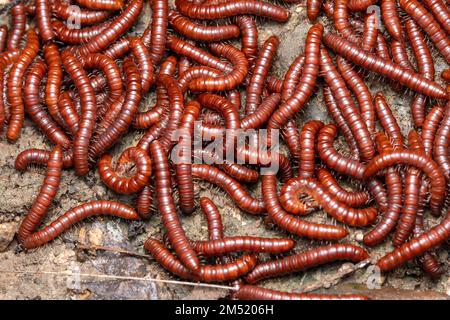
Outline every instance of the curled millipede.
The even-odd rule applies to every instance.
[[[370,71],[378,73],[415,91],[434,98],[441,99],[447,99],[448,95],[444,89],[436,83],[425,78],[421,75],[400,66],[387,60],[380,58],[374,54],[365,51],[361,49],[356,45],[343,38],[333,34],[327,34],[323,36],[324,44],[338,54],[350,61]]]
[[[243,236],[236,236],[232,237],[225,237],[221,239],[205,241],[193,241],[192,246],[197,253],[208,256],[215,256],[235,252],[259,253],[263,252],[275,254],[285,252],[290,250],[295,246],[295,241],[290,239],[266,238]]]
[[[287,213],[281,206],[278,199],[277,185],[276,176],[273,174],[267,174],[262,177],[262,191],[264,202],[271,220],[285,230],[296,235],[314,239],[333,240],[337,240],[345,237],[348,233],[344,228],[337,226],[316,223],[310,222],[300,218],[294,217]]]
[[[139,148],[132,147],[125,150],[120,157],[122,159],[126,158],[128,162],[133,162],[136,168],[136,172],[132,178],[121,177],[118,172],[125,163],[125,161],[120,161],[113,170],[112,163],[112,157],[107,153],[102,156],[98,164],[99,175],[103,182],[111,189],[120,194],[132,194],[141,191],[148,183],[151,173],[151,160],[145,151]]]
[[[13,65],[9,73],[9,77],[7,85],[7,99],[10,105],[11,111],[8,128],[6,134],[7,138],[9,142],[15,142],[20,136],[24,120],[24,103],[22,94],[23,90],[23,80],[26,70],[38,53],[39,47],[39,39],[34,29],[30,29],[27,33],[27,43],[17,60]]]
[[[368,253],[360,247],[349,244],[332,244],[334,245],[323,246],[314,248],[279,259],[258,264],[245,278],[246,282],[251,284],[267,278],[275,277],[287,274],[306,270],[316,266],[340,260],[349,260],[355,262],[363,261],[369,257]]]
[[[20,171],[26,171],[27,167],[31,164],[40,165],[47,165],[50,158],[50,151],[32,148],[31,149],[27,149],[19,153],[19,154],[16,158],[14,167]],[[73,164],[73,153],[65,153],[62,157],[63,168],[71,168]]]
[[[261,287],[249,285],[241,285],[232,295],[232,297],[241,300],[368,300],[369,298],[365,296],[361,295],[353,294],[347,294],[329,295],[325,294],[303,293],[291,293],[274,290],[269,289]]]
[[[155,179],[155,188],[159,211],[170,242],[182,262],[188,269],[196,272],[200,269],[200,264],[197,255],[191,246],[186,236],[178,216],[172,194],[171,179],[168,160],[163,146],[157,141],[153,141],[150,146],[150,151],[152,160]]]
[[[430,205],[431,211],[435,214],[439,214],[443,202],[445,197],[445,186],[446,184],[444,176],[440,167],[429,157],[422,152],[417,152],[406,150],[401,150],[395,151],[384,153],[373,158],[366,166],[363,177],[366,179],[375,175],[381,170],[396,165],[403,164],[415,167],[425,173],[429,178],[431,186],[431,194]]]
[[[317,172],[317,177],[319,182],[339,201],[351,207],[359,207],[367,204],[370,199],[368,192],[364,191],[348,191],[343,188],[339,184],[330,172],[324,168],[320,168]]]

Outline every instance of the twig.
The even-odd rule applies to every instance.
[[[84,277],[90,277],[106,279],[115,280],[128,280],[141,281],[162,283],[178,285],[194,286],[199,287],[205,287],[217,289],[228,290],[236,290],[236,288],[228,286],[211,284],[203,283],[197,283],[184,281],[172,280],[157,279],[145,277],[140,277],[124,276],[103,274],[99,274],[77,273],[70,271],[16,271],[0,270],[0,274],[19,274],[42,275],[71,276]]]

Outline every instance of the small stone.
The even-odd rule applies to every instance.
[[[10,222],[6,223],[0,224],[0,252],[1,252],[5,251],[8,246],[12,241],[16,232],[17,232],[19,224],[15,222]]]

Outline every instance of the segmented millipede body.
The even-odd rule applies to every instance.
[[[445,112],[442,120],[438,129],[434,140],[434,144],[433,151],[434,159],[439,165],[447,180],[450,181],[450,156],[448,150],[450,143],[450,100],[445,107]]]
[[[434,248],[447,240],[450,236],[450,209],[441,222],[432,228],[402,245],[378,260],[377,265],[382,271],[388,271],[396,268],[429,250]]]
[[[387,103],[382,92],[377,92],[374,99],[375,110],[380,123],[392,143],[394,150],[402,149],[404,145],[403,139],[400,128],[397,121],[392,113],[390,106]]]
[[[306,39],[305,50],[305,61],[302,74],[297,88],[291,97],[281,104],[280,106],[272,115],[267,126],[270,129],[282,128],[286,122],[290,119],[303,107],[310,97],[314,89],[319,71],[319,57],[320,47],[323,30],[323,26],[318,23],[310,28]]]
[[[204,93],[198,96],[198,102],[204,107],[209,109],[220,113],[225,120],[225,129],[236,129],[240,128],[239,114],[235,107],[227,99],[215,94]]]
[[[372,96],[367,86],[364,81],[360,76],[348,62],[344,59],[340,57],[337,57],[337,67],[346,83],[355,96],[358,103],[360,107],[361,116],[364,121],[369,132],[372,133],[375,131],[375,112],[372,100]]]
[[[59,20],[53,20],[52,24],[56,37],[60,40],[66,43],[76,45],[86,43],[90,41],[112,25],[110,22],[106,22],[98,26],[94,26],[86,27],[79,29],[72,29]]]
[[[208,231],[209,235],[208,236],[209,240],[216,240],[224,238],[223,228],[224,229],[220,212],[212,200],[206,197],[200,197],[200,206],[202,210],[206,217],[208,226]]]
[[[419,72],[425,77],[433,81],[435,70],[431,53],[427,45],[423,34],[413,19],[408,19],[405,23],[407,33],[414,55],[416,59]],[[421,127],[423,124],[425,116],[425,110],[427,102],[427,98],[425,96],[417,94],[415,95],[411,104],[411,110],[413,121],[416,126]]]
[[[119,37],[134,24],[143,8],[143,0],[132,0],[128,5],[120,14],[109,22],[109,27],[104,30],[100,33],[92,38],[89,42],[78,48],[76,50],[80,55],[84,55],[88,53],[94,53],[99,52],[105,49]]]
[[[430,155],[432,154],[434,141],[435,139],[436,133],[444,115],[444,108],[439,105],[436,105],[429,111],[424,121],[422,128],[422,138],[424,149],[425,154]]]
[[[69,4],[62,2],[56,1],[52,3],[52,13],[61,19],[61,20],[68,21],[72,20],[77,21],[82,25],[94,25],[105,21],[109,17],[111,16],[113,12],[106,10],[89,10],[77,7],[76,9]]]
[[[343,79],[332,62],[330,57],[325,49],[321,49],[320,70],[334,97],[340,109],[343,116],[351,130],[354,138],[358,146],[359,152],[363,160],[370,160],[375,153],[374,145],[367,127],[364,122],[357,109]]]
[[[244,236],[236,236],[232,237],[226,237],[221,239],[205,241],[193,241],[192,245],[195,251],[200,254],[208,256],[215,256],[235,252],[239,252],[258,253],[263,252],[275,254],[285,252],[290,250],[295,246],[295,241],[291,239],[267,238]]]
[[[62,150],[60,146],[56,146],[51,152],[47,164],[47,168],[44,181],[38,195],[34,201],[27,215],[22,222],[18,231],[18,239],[23,244],[33,233],[47,213],[47,211],[57,193],[61,179],[62,163]]]
[[[253,214],[262,214],[267,212],[263,201],[250,196],[243,186],[235,180],[217,168],[204,164],[192,164],[192,173],[194,177],[207,181],[216,185],[225,190],[237,205],[238,207],[247,212]]]
[[[179,137],[180,141],[178,142],[179,158],[175,166],[177,183],[178,183],[179,197],[179,205],[182,212],[189,214],[195,210],[194,199],[194,186],[192,174],[192,139],[194,131],[194,123],[197,119],[201,111],[201,105],[195,101],[190,101],[186,106],[183,113],[178,130],[180,135]]]
[[[384,60],[390,61],[391,59],[390,53],[389,51],[389,47],[387,44],[386,39],[381,32],[379,32],[377,38],[377,44],[376,42],[375,52],[377,56]]]
[[[375,175],[381,170],[395,165],[402,164],[415,167],[425,173],[429,178],[431,186],[431,195],[430,204],[431,212],[435,214],[440,214],[440,209],[445,197],[445,186],[446,184],[444,175],[439,165],[423,153],[406,150],[401,150],[395,151],[385,153],[377,156],[368,163],[364,172],[364,180]]]
[[[173,137],[180,124],[181,119],[184,108],[184,100],[183,95],[179,87],[176,79],[169,75],[161,74],[157,79],[157,84],[162,86],[166,89],[169,102],[169,120],[167,125],[162,136],[159,140],[165,149],[169,151],[174,142]]]
[[[402,210],[402,213],[398,222],[396,231],[393,237],[393,244],[397,247],[404,243],[412,233],[416,223],[416,218],[420,203],[421,173],[418,169],[411,167],[406,170],[405,185],[404,198]],[[416,131],[412,130],[409,134],[408,139],[409,149],[413,151],[423,152],[424,148],[420,136]]]
[[[413,66],[409,60],[405,43],[401,41],[393,40],[392,40],[390,44],[393,61],[400,66],[406,69],[413,70]]]
[[[396,2],[395,0],[381,0],[381,15],[384,22],[384,26],[385,26],[390,36],[394,39],[401,42],[403,39],[403,34],[402,27],[399,16],[397,11]]]
[[[41,131],[53,142],[57,145],[61,145],[64,149],[68,149],[71,145],[71,141],[64,131],[60,129],[50,116],[47,113],[40,102],[39,96],[40,90],[40,85],[47,71],[44,61],[39,61],[30,67],[25,81],[24,96],[24,101],[25,109],[33,122],[37,124]]]
[[[189,85],[190,82],[195,79],[202,78],[214,78],[218,77],[222,75],[222,72],[216,69],[204,66],[195,66],[190,68],[179,77],[178,80],[180,88],[183,93],[188,89]]]
[[[199,78],[192,80],[189,84],[189,89],[196,92],[211,91],[222,91],[234,89],[237,86],[242,82],[248,71],[248,62],[244,54],[233,46],[226,44],[216,43],[210,45],[210,49],[219,56],[229,59],[233,63],[233,67],[229,74],[212,78]]]
[[[4,89],[5,72],[0,72],[0,98],[1,96],[0,103],[0,133],[3,131],[3,127],[8,117],[7,109],[5,109],[5,105],[3,97],[4,97]],[[16,62],[19,56],[19,50],[14,50],[12,51],[8,51],[0,55],[0,70],[6,70],[8,66]]]
[[[256,286],[248,285],[240,285],[236,292],[233,292],[232,297],[241,300],[368,300],[369,298],[365,296],[361,295],[354,294],[330,295],[323,294],[305,293],[291,293],[275,290],[265,288]]]
[[[183,56],[183,57],[180,58],[178,65],[178,74],[179,76],[183,74],[185,72],[191,67],[191,63],[189,59],[188,58]]]
[[[441,28],[440,24],[436,21],[431,13],[416,0],[400,0],[399,3],[402,9],[408,13],[410,17],[414,19],[417,23],[427,34],[431,40],[447,62],[450,63],[450,39],[446,31]]]
[[[0,25],[0,53],[2,53],[5,49],[7,46],[7,45],[8,27],[5,25]]]
[[[350,157],[355,160],[360,160],[358,146],[354,138],[350,127],[342,114],[340,109],[335,98],[332,93],[330,88],[325,84],[323,88],[323,92],[324,100],[326,107],[329,113],[338,127],[340,132],[343,136],[348,147],[350,153]]]
[[[158,140],[164,131],[168,123],[168,115],[164,114],[166,115],[163,115],[160,121],[152,125],[145,133],[139,141],[137,145],[137,147],[138,147],[144,150],[149,153],[151,141],[152,143],[154,140]]]
[[[253,113],[261,103],[261,97],[263,90],[264,85],[268,73],[272,64],[273,59],[277,51],[278,46],[280,41],[277,36],[270,36],[264,43],[257,56],[250,80],[248,85],[246,89],[246,97],[245,114],[248,115]]]
[[[166,43],[168,20],[169,8],[167,0],[153,0],[150,4],[152,11],[151,34],[149,47],[150,53],[150,57],[154,64],[159,64],[164,54]]]
[[[133,127],[139,129],[146,129],[150,127],[159,121],[160,121],[164,113],[167,113],[169,103],[168,99],[165,99],[167,93],[165,88],[160,84],[156,89],[156,95],[157,99],[155,105],[147,111],[137,112],[137,113],[133,121]]]
[[[424,0],[423,2],[432,13],[434,17],[440,24],[445,30],[449,35],[450,33],[450,14],[449,10],[448,5],[445,4],[445,1],[437,0]]]
[[[148,183],[151,173],[151,160],[145,151],[139,148],[133,147],[126,149],[122,154],[120,158],[127,157],[128,161],[134,163],[136,168],[136,172],[133,177],[129,178],[120,176],[118,172],[123,167],[124,163],[119,163],[113,170],[112,163],[112,157],[107,153],[102,156],[98,164],[100,178],[109,188],[120,194],[130,194],[135,193],[143,189]]]
[[[350,207],[334,198],[334,196],[319,182],[311,178],[297,178],[290,179],[283,187],[284,188],[290,187],[291,194],[295,197],[302,193],[306,193],[316,201],[325,212],[333,217],[338,221],[342,222],[351,226],[365,226],[372,223],[377,218],[377,212],[376,208],[372,207],[358,209]]]
[[[139,216],[134,209],[124,204],[115,201],[105,200],[96,200],[75,207],[67,211],[49,225],[32,234],[22,242],[22,246],[28,249],[40,246],[54,239],[75,224],[89,217],[99,215],[105,215],[114,216],[128,220],[138,220]]]
[[[168,35],[166,44],[167,48],[179,55],[186,56],[191,60],[196,62],[202,65],[207,66],[211,68],[217,69],[224,72],[231,72],[232,68],[228,62],[225,62],[214,56],[208,52],[186,41],[180,39],[172,35]]]
[[[8,128],[6,134],[7,138],[9,142],[15,142],[20,136],[24,120],[24,104],[22,95],[23,89],[23,83],[25,72],[36,56],[39,49],[39,40],[35,31],[31,28],[27,33],[27,42],[25,47],[9,72],[9,77],[7,85],[7,99],[10,105],[11,111]]]
[[[355,12],[359,11],[363,11],[365,10],[372,5],[376,4],[379,1],[377,0],[348,0],[347,2],[347,6],[349,9],[350,10]]]
[[[262,101],[257,110],[253,113],[249,115],[244,117],[241,121],[241,128],[245,130],[250,129],[257,129],[262,127],[269,119],[271,115],[278,106],[281,100],[280,93],[273,93],[268,96]]]
[[[301,130],[300,135],[300,149],[299,172],[299,177],[305,178],[309,178],[314,176],[315,168],[315,158],[316,156],[315,151],[316,137],[319,131],[323,126],[323,122],[316,120],[311,120],[304,125]]]
[[[370,194],[366,191],[348,191],[339,185],[339,184],[332,174],[325,168],[320,168],[317,172],[317,178],[320,183],[339,201],[351,207],[359,207],[367,204],[370,199]]]
[[[209,42],[216,41],[221,41],[238,37],[240,33],[240,30],[238,26],[229,24],[224,25],[212,26],[208,26],[194,22],[175,11],[170,9],[168,18],[170,23],[175,31],[182,35],[197,41]]]
[[[187,280],[194,280],[206,282],[221,282],[234,280],[239,278],[246,274],[253,269],[257,262],[256,256],[252,255],[245,255],[235,261],[221,265],[210,265],[200,266],[197,272],[194,274],[181,263],[162,243],[155,239],[149,238],[144,244],[145,249],[149,251],[158,263],[173,274]]]
[[[89,78],[81,63],[73,54],[66,50],[61,55],[64,67],[66,71],[70,76],[77,89],[80,96],[81,104],[81,114],[78,131],[73,144],[74,162],[75,170],[78,175],[83,175],[87,174],[89,170],[88,161],[88,150],[91,136],[92,136],[96,120],[96,111],[97,109],[95,93],[90,83]]]
[[[341,56],[365,69],[378,73],[415,91],[434,98],[441,99],[447,99],[448,95],[444,89],[436,83],[425,78],[423,76],[389,61],[383,59],[369,52],[364,51],[356,45],[343,38],[333,34],[327,34],[323,36],[323,41],[325,45]]]
[[[97,10],[119,10],[124,6],[124,2],[121,0],[76,0],[77,3],[87,8]]]
[[[63,75],[62,62],[60,55],[59,49],[57,44],[52,42],[45,45],[43,49],[44,57],[46,63],[48,68],[47,81],[45,91],[45,101],[49,112],[52,117],[58,124],[63,125],[64,121],[59,111],[58,105],[58,101],[61,91],[62,79]]]
[[[442,79],[448,82],[450,81],[450,69],[445,69],[447,70],[442,71],[441,76]]]
[[[138,106],[141,100],[141,82],[138,69],[132,58],[128,57],[122,62],[122,67],[125,73],[126,93],[124,101],[120,113],[110,126],[90,145],[90,153],[92,158],[96,158],[114,144],[120,136],[126,132],[131,124],[135,115],[138,110]]]
[[[375,227],[364,235],[364,244],[368,246],[374,246],[384,240],[394,228],[399,218],[402,205],[402,180],[399,173],[393,168],[389,168],[386,174],[385,178],[388,194],[388,207],[383,213],[382,217]],[[390,142],[384,133],[378,133],[376,136],[377,144],[382,149],[381,145],[385,145],[384,150],[380,150],[381,153],[388,151],[387,148],[392,149],[393,148]]]
[[[9,32],[7,43],[7,49],[11,51],[11,50],[20,49],[20,42],[25,32],[26,26],[26,17],[25,6],[23,3],[19,3],[11,9],[11,15],[12,19],[11,24],[12,28]]]
[[[333,244],[314,248],[279,259],[258,264],[245,278],[247,283],[252,284],[264,279],[301,271],[304,271],[313,267],[341,260],[348,260],[354,262],[361,262],[369,257],[368,253],[360,247],[349,244]]]
[[[35,0],[36,10],[36,16],[37,26],[39,33],[41,39],[45,42],[53,40],[55,36],[51,23],[51,2],[47,0]]]
[[[70,96],[69,92],[64,92],[59,96],[58,105],[58,113],[62,119],[61,121],[69,128],[72,135],[74,137],[76,136],[78,131],[79,125],[79,116]]]
[[[138,194],[136,200],[136,210],[139,215],[142,219],[148,219],[151,213],[151,208],[153,201],[153,192],[152,188],[148,185],[146,185]]]
[[[378,36],[377,15],[374,11],[365,15],[364,22],[364,29],[363,33],[362,46],[364,50],[368,51],[372,51],[376,44]]]
[[[285,210],[291,214],[296,215],[307,215],[312,212],[317,210],[321,207],[314,202],[303,199],[299,199],[299,194],[298,190],[295,185],[286,183],[283,186],[280,193],[279,201],[281,205]]]
[[[310,22],[313,23],[315,22],[321,10],[323,0],[307,0],[307,16]]]
[[[27,149],[19,153],[19,154],[16,158],[14,168],[20,171],[26,171],[27,167],[31,164],[42,165],[47,165],[50,158],[50,151],[32,148],[31,149]],[[62,158],[63,168],[71,168],[73,164],[73,157],[72,153],[65,153]]]
[[[283,100],[286,100],[290,98],[295,90],[298,84],[300,76],[301,76],[305,60],[304,55],[300,55],[293,61],[286,72],[283,80],[282,85],[281,95]]]
[[[353,29],[350,23],[349,16],[349,10],[347,6],[348,2],[347,0],[334,0],[333,18],[334,26],[337,31],[345,38],[355,43],[360,43],[360,38],[356,34]]]
[[[182,262],[189,270],[198,271],[200,264],[197,255],[190,245],[178,216],[176,207],[172,196],[171,177],[169,167],[169,163],[163,146],[157,141],[153,141],[150,146],[150,150],[152,161],[154,167],[155,185],[159,211],[170,242]]]
[[[211,20],[245,14],[249,14],[271,19],[278,22],[284,22],[288,20],[290,16],[290,14],[288,10],[282,7],[271,4],[266,2],[253,0],[238,0],[231,2],[227,2],[215,4],[207,4],[203,5],[195,4],[186,0],[176,0],[175,4],[180,13],[193,19],[206,19]]]
[[[301,147],[300,133],[297,126],[296,122],[292,119],[290,119],[283,128],[281,134],[282,132],[283,141],[287,144],[289,151],[290,154],[295,162],[297,163],[299,162],[300,154],[300,145]]]
[[[138,66],[141,72],[140,74],[142,82],[141,86],[143,94],[148,92],[150,88],[153,83],[153,66],[151,58],[150,60],[149,52],[141,40],[137,37],[130,38],[130,48],[132,53],[136,60]]]
[[[291,233],[301,236],[313,239],[336,240],[343,238],[348,234],[348,231],[341,227],[337,226],[323,224],[313,223],[297,217],[292,216],[281,207],[278,199],[277,184],[277,180],[275,174],[267,174],[262,176],[262,192],[264,201],[269,217],[272,221],[283,229]]]
[[[251,66],[256,57],[258,50],[258,32],[255,20],[252,16],[240,15],[235,17],[235,24],[240,28],[241,38],[241,50],[245,55]]]

